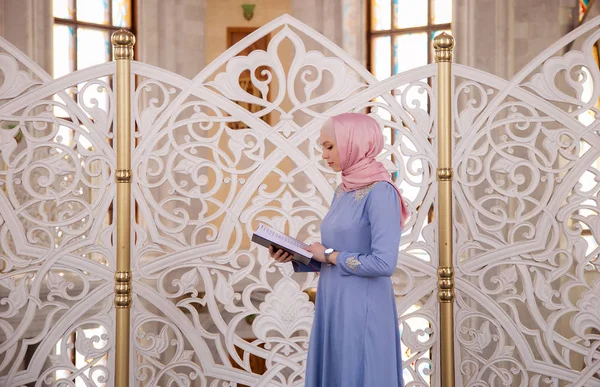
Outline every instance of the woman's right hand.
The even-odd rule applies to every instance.
[[[272,245],[269,248],[269,253],[272,258],[281,263],[286,263],[291,261],[292,260],[292,256],[283,250],[281,249],[277,249],[279,250],[275,251]]]

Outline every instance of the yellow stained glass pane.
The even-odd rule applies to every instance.
[[[121,27],[131,27],[132,23],[131,0],[112,0],[112,21],[113,25]]]
[[[69,19],[73,19],[75,15],[74,14],[74,0],[53,0],[53,16],[57,18]]]
[[[381,30],[387,30],[391,29],[391,5],[390,0],[371,0],[371,26],[372,30],[380,31]]]
[[[77,0],[77,19],[81,21],[98,24],[108,25],[110,22],[110,18],[108,0]]]
[[[394,0],[395,26],[397,28],[408,28],[428,25],[427,24],[428,10],[428,0]]]
[[[434,0],[433,4],[432,15],[432,24],[437,24],[452,23],[452,0]]]

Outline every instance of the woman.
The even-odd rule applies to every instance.
[[[314,256],[310,266],[294,264],[295,271],[310,271],[317,270],[321,272],[315,305],[316,309],[314,323],[310,339],[305,386],[311,387],[395,387],[403,385],[399,333],[394,293],[390,277],[395,270],[402,227],[408,213],[399,191],[392,181],[390,175],[375,158],[383,148],[383,136],[376,119],[363,114],[347,113],[330,118],[321,129],[320,140],[323,150],[322,157],[335,172],[342,172],[342,183],[336,191],[329,211],[321,225],[322,243],[313,243],[308,249]],[[280,262],[288,262],[292,259],[282,250],[274,251],[270,248],[271,257]]]

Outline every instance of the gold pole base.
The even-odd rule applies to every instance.
[[[119,329],[116,329],[115,352],[115,387],[129,387],[129,377],[130,353],[129,349],[130,337],[130,308],[116,308],[116,325]]]

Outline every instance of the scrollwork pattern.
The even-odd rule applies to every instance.
[[[132,191],[138,212],[133,222],[133,341],[136,384],[145,386],[176,385],[223,386],[232,384],[302,386],[318,274],[295,274],[290,266],[276,263],[248,240],[259,221],[310,242],[320,239],[319,226],[340,179],[321,162],[318,129],[330,115],[348,111],[364,112],[378,118],[387,141],[380,158],[405,194],[411,215],[403,236],[398,269],[393,276],[405,362],[405,380],[412,385],[435,385],[438,381],[436,352],[440,327],[436,301],[437,227],[429,218],[436,203],[437,136],[436,127],[435,64],[379,81],[319,34],[286,15],[257,30],[247,42],[270,33],[270,47],[246,56],[230,50],[191,80],[135,61],[131,67],[137,79],[132,116],[136,123]],[[550,48],[509,82],[459,65],[453,68],[454,169],[457,373],[462,386],[600,385],[598,192],[600,145],[595,117],[600,75],[592,53],[600,19],[582,28],[583,48],[555,56],[566,40]],[[114,95],[110,87],[115,65],[109,64],[67,76],[58,84],[0,39],[0,70],[9,75],[0,86],[0,160],[4,167],[0,173],[0,366],[1,382],[16,386],[35,381],[40,385],[84,383],[92,387],[111,381],[110,359],[114,326],[109,312],[114,268],[114,223],[104,217],[114,201]],[[34,358],[49,358],[38,366],[25,364],[23,354],[35,344]],[[79,367],[64,355],[75,348],[89,362]],[[306,40],[321,45],[322,51],[307,51]],[[282,59],[283,47],[293,47],[290,58]],[[102,327],[104,334],[89,334],[91,327]]]
[[[544,52],[510,82],[457,67],[454,93],[455,157],[455,247],[457,299],[456,333],[460,356],[458,367],[461,385],[470,386],[512,385],[587,386],[600,385],[600,366],[597,303],[598,284],[600,280],[598,265],[598,180],[599,138],[594,130],[597,98],[600,75],[591,47],[598,40],[597,18],[594,28],[583,28],[578,36],[583,43],[581,47],[557,56],[559,46],[568,44],[567,37]]]
[[[136,63],[131,67],[141,81],[134,95],[140,139],[132,158],[136,178],[133,191],[143,222],[135,223],[134,275],[138,297],[134,305],[137,362],[136,377],[139,385],[154,386],[184,380],[191,385],[264,384],[282,386],[302,386],[314,305],[310,300],[319,280],[316,273],[295,274],[291,266],[278,264],[268,257],[267,251],[248,242],[259,221],[310,242],[320,239],[319,224],[325,215],[339,178],[322,163],[318,135],[320,126],[329,115],[346,111],[365,111],[378,119],[386,137],[385,151],[379,156],[404,191],[412,214],[405,231],[398,270],[393,277],[402,317],[398,324],[404,327],[402,339],[410,356],[405,365],[408,379],[419,385],[430,385],[436,367],[431,357],[437,341],[437,313],[434,295],[436,270],[435,226],[428,224],[427,212],[433,204],[432,190],[436,160],[434,146],[435,97],[425,78],[435,77],[435,66],[380,83],[343,53],[332,54],[327,43],[322,53],[305,50],[306,35],[322,44],[322,37],[288,17],[281,18],[252,35],[272,34],[268,49],[242,56],[230,50],[192,80],[185,80],[164,71]],[[293,45],[292,59],[282,59],[282,47]],[[244,73],[252,75],[243,86],[240,81]],[[253,83],[256,91],[248,94],[247,82]],[[434,324],[420,329],[420,324]]]
[[[106,217],[114,199],[114,176],[115,154],[109,141],[112,137],[113,95],[108,78],[114,76],[114,66],[109,64],[87,71],[71,74],[56,82],[7,42],[0,38],[0,70],[5,74],[0,83],[0,375],[0,385],[19,386],[32,382],[38,385],[75,385],[75,381],[90,386],[102,386],[112,379],[112,373],[106,359],[112,347],[114,317],[110,313],[111,303],[106,301],[112,290],[114,264],[113,227],[111,219]],[[88,363],[73,362],[70,352],[79,353]],[[95,335],[89,330],[101,328],[105,333]],[[72,343],[67,343],[70,337],[77,337]]]

